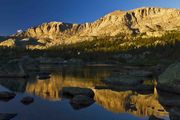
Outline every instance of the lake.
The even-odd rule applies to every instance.
[[[57,65],[47,66],[43,65],[40,70],[51,72],[51,77],[46,80],[42,80],[36,79],[36,76],[33,76],[27,79],[20,79],[10,78],[12,79],[2,78],[0,80],[0,91],[12,91],[16,93],[16,97],[8,101],[0,101],[0,113],[15,113],[18,115],[11,119],[14,120],[148,120],[151,115],[169,120],[169,114],[167,109],[159,102],[158,97],[158,93],[155,91],[142,91],[140,92],[129,89],[130,90],[118,90],[110,89],[106,88],[96,89],[97,86],[106,86],[102,81],[110,76],[124,71],[124,67],[108,66],[63,66]],[[95,102],[93,104],[77,109],[72,106],[69,99],[62,97],[60,93],[63,87],[77,87],[88,88],[92,89],[95,94],[94,98]],[[34,102],[29,105],[25,105],[20,102],[23,97],[30,96],[34,97]]]

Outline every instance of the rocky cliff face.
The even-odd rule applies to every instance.
[[[38,42],[47,44],[49,46],[56,44],[68,43],[66,44],[78,42],[86,40],[91,40],[95,37],[110,36],[115,36],[123,33],[124,34],[144,34],[148,36],[157,36],[162,35],[165,31],[180,30],[180,10],[176,9],[160,8],[146,7],[144,8],[140,8],[128,11],[115,11],[106,15],[103,17],[94,22],[90,23],[80,24],[72,24],[59,22],[55,22],[45,23],[36,27],[30,28],[26,31],[12,35],[15,37],[22,38],[20,39],[29,38],[33,38],[38,40]]]

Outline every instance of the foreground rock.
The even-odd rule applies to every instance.
[[[176,64],[171,65],[166,69],[164,73],[159,76],[158,85],[159,86],[157,86],[159,90],[170,92],[178,94],[180,94],[180,63],[176,63]]]
[[[71,87],[65,87],[62,89],[62,93],[63,97],[69,98],[70,99],[70,103],[73,108],[77,110],[87,107],[93,104],[94,102],[94,100],[93,99],[95,94],[94,93],[91,89],[87,88]]]
[[[0,100],[3,101],[8,101],[14,98],[16,95],[15,93],[8,92],[4,91],[6,92],[0,92]]]
[[[87,88],[72,87],[64,87],[62,90],[62,92],[63,96],[72,97],[79,95],[82,95],[87,96],[91,98],[95,97],[94,96],[94,93],[91,89]]]
[[[0,120],[9,120],[15,117],[16,116],[18,115],[16,114],[12,114],[4,113],[0,113]]]
[[[23,57],[20,59],[11,60],[6,64],[0,68],[0,77],[13,78],[21,78],[28,77],[29,71],[32,70],[37,70],[39,69],[39,65],[38,65],[37,61],[36,61],[33,59],[27,56]]]
[[[24,105],[28,105],[34,102],[34,98],[33,98],[29,96],[25,97],[21,100],[21,104],[22,102]]]
[[[94,102],[95,101],[91,98],[87,96],[82,95],[78,95],[74,97],[73,97],[70,102],[71,106],[75,109],[81,109],[89,106],[93,104]]]
[[[14,59],[16,60],[12,60],[7,63],[7,64],[0,68],[0,77],[8,77],[9,78],[14,77],[21,78],[29,76],[25,73],[25,72],[22,65],[18,59]]]

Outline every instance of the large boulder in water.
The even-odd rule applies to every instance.
[[[23,57],[21,59],[17,59],[11,60],[6,64],[0,68],[0,77],[5,77],[12,78],[10,77],[16,78],[20,78],[29,76],[28,75],[30,70],[39,70],[39,66],[37,61],[34,60],[34,59],[27,56]]]
[[[6,65],[5,65],[0,68],[0,77],[9,77],[7,78],[16,77],[26,77],[27,75],[24,70],[22,64],[18,61],[20,60],[16,59],[14,60],[9,61]]]
[[[171,65],[165,70],[165,72],[159,76],[158,85],[158,89],[164,91],[175,93],[180,94],[180,63],[176,63]]]
[[[94,93],[91,89],[87,88],[72,87],[63,87],[62,92],[63,96],[68,97],[73,97],[78,95],[82,95],[87,96],[91,98],[95,97],[94,96]]]

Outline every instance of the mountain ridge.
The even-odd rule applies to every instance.
[[[117,10],[106,15],[93,22],[89,23],[78,24],[59,22],[54,22],[44,23],[38,26],[29,28],[25,31],[12,35],[11,37],[21,39],[25,39],[30,38],[37,39],[37,41],[41,43],[46,44],[46,46],[51,46],[65,43],[66,44],[74,43],[79,42],[85,41],[92,40],[96,37],[117,36],[120,34],[133,35],[139,35],[143,34],[146,36],[154,36],[154,37],[163,35],[165,32],[170,31],[175,31],[173,30],[179,31],[180,29],[180,9],[170,8],[148,7],[142,7],[140,8],[139,8],[127,11],[123,11]]]

